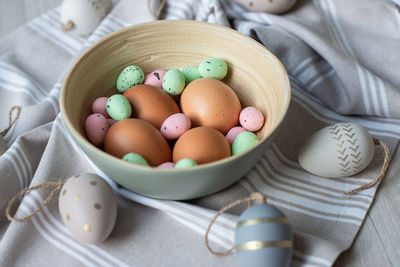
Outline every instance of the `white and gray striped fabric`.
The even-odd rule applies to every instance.
[[[114,8],[92,35],[86,39],[60,30],[59,9],[51,10],[0,41],[0,117],[0,130],[8,127],[8,112],[14,104],[22,107],[21,116],[9,132],[4,136],[8,149],[0,158],[0,210],[3,215],[8,201],[24,187],[61,179],[83,172],[96,172],[108,180],[118,195],[118,215],[116,227],[107,241],[97,246],[84,244],[74,239],[62,223],[58,212],[57,201],[53,201],[38,215],[25,223],[7,222],[5,216],[0,216],[0,266],[41,266],[45,265],[70,266],[239,266],[234,256],[216,257],[210,254],[204,246],[203,236],[211,219],[219,209],[228,203],[257,191],[264,193],[270,202],[286,213],[295,230],[294,254],[291,266],[331,266],[340,253],[350,247],[374,199],[376,187],[347,197],[343,192],[368,182],[379,174],[383,153],[377,149],[372,162],[366,170],[356,176],[336,179],[313,176],[301,169],[297,161],[297,152],[302,143],[316,130],[329,124],[341,121],[353,122],[363,126],[375,137],[384,140],[393,152],[397,146],[400,135],[400,110],[396,104],[400,99],[400,79],[398,75],[400,19],[397,1],[371,0],[326,0],[300,1],[288,14],[278,15],[248,12],[230,0],[168,0],[162,17],[166,19],[195,19],[231,27],[258,40],[280,58],[289,73],[292,90],[292,100],[287,117],[275,141],[252,170],[236,184],[211,196],[184,202],[155,200],[138,195],[118,186],[102,173],[71,140],[59,115],[59,94],[63,78],[74,58],[102,37],[125,26],[151,20],[145,0],[115,0]],[[238,209],[219,218],[209,234],[216,251],[232,247]],[[21,217],[35,210],[45,198],[47,192],[33,192],[24,197],[17,210],[17,216]]]

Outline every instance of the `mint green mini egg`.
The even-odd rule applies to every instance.
[[[117,80],[117,88],[120,92],[124,92],[133,86],[138,85],[143,83],[144,79],[144,73],[143,71],[140,67],[133,65],[126,67],[120,74]]]
[[[168,94],[173,95],[177,95],[181,94],[184,89],[185,85],[185,78],[183,73],[178,69],[169,69],[165,74],[163,80],[163,88]]]
[[[246,151],[257,144],[258,140],[257,136],[253,133],[248,131],[244,131],[237,135],[232,145],[232,154],[235,155],[243,152]]]
[[[106,103],[106,109],[111,118],[118,121],[126,119],[130,117],[132,112],[132,109],[130,104],[127,98],[122,95],[118,94],[116,94],[110,97],[109,97]]]
[[[180,160],[175,164],[175,168],[187,168],[192,167],[197,165],[197,164],[194,160],[187,158],[185,158]]]
[[[122,159],[122,160],[135,164],[145,166],[149,166],[148,162],[140,155],[136,153],[127,153]]]
[[[199,65],[198,69],[201,76],[205,78],[212,78],[220,80],[224,78],[226,76],[228,69],[227,65],[224,60],[217,58],[212,58],[204,61]]]
[[[183,74],[185,78],[185,83],[186,85],[190,83],[191,81],[202,78],[202,77],[200,74],[197,66],[188,66],[190,67],[185,67],[180,69]]]

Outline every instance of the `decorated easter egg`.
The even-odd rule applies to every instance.
[[[111,118],[118,121],[126,119],[130,117],[132,112],[132,109],[130,104],[127,98],[122,95],[118,94],[116,94],[108,98],[106,107],[107,111]]]
[[[170,162],[167,162],[163,163],[157,166],[157,168],[174,168],[175,164],[176,163]]]
[[[0,156],[6,152],[7,148],[6,142],[5,141],[2,135],[0,135]]]
[[[106,152],[116,157],[121,158],[129,153],[136,153],[142,156],[152,166],[157,166],[165,162],[171,162],[171,150],[167,142],[158,129],[148,122],[140,119],[127,119],[118,122],[109,128],[106,135],[104,145],[105,152]]]
[[[267,204],[262,204],[258,205],[254,205],[244,211],[238,219],[235,232],[235,249],[237,257],[241,266],[264,267],[286,267],[290,265],[292,256],[293,246],[293,235],[291,226],[287,218],[279,209]]]
[[[197,164],[194,160],[187,158],[185,158],[180,160],[175,164],[175,168],[187,168],[192,167],[197,165]]]
[[[235,92],[226,84],[219,80],[206,78],[202,78],[194,81],[187,85],[181,96],[181,103],[180,101],[182,112],[191,119],[192,126],[205,126],[215,128],[225,135],[232,127],[237,126],[239,119],[239,115],[241,111],[241,104]]]
[[[143,83],[144,79],[144,73],[143,71],[140,67],[133,65],[129,66],[127,66],[120,74],[117,80],[117,88],[120,92],[124,92],[133,86],[138,85]]]
[[[180,69],[183,74],[185,78],[185,83],[186,85],[190,83],[191,81],[202,78],[202,77],[200,74],[197,66],[188,66],[190,67],[185,67]]]
[[[200,164],[211,162],[225,158],[229,157],[231,155],[231,151],[230,146],[226,138],[220,132],[213,128],[207,127],[197,127],[191,129],[183,134],[177,141],[174,147],[173,152],[173,162],[177,162],[185,158],[189,158]]]
[[[99,176],[91,173],[84,173],[69,178],[61,189],[59,197],[59,209],[63,222],[75,237],[82,241],[93,244],[103,242],[110,234],[115,224],[117,212],[117,207],[114,193],[108,183]]]
[[[239,133],[232,144],[232,155],[234,155],[239,154],[248,150],[254,146],[258,143],[258,139],[256,135],[253,133],[248,131],[244,131],[244,132]]]
[[[135,164],[145,166],[149,166],[149,165],[145,159],[140,155],[136,153],[127,153],[122,159],[122,160]]]
[[[305,143],[299,151],[298,159],[301,166],[310,173],[320,176],[336,178],[339,177],[345,177],[353,175],[365,169],[371,161],[374,153],[374,143],[372,138],[365,128],[352,123],[337,123],[321,129],[312,135]]]
[[[287,11],[294,6],[297,1],[298,0],[244,0],[235,0],[236,2],[245,8],[250,11],[257,12],[265,12],[277,14],[283,13]]]
[[[169,140],[177,139],[187,131],[190,129],[191,125],[190,119],[185,115],[182,113],[177,113],[170,116],[166,119],[162,125],[160,130],[163,135],[166,139],[171,139]]]
[[[224,78],[226,76],[228,69],[227,65],[224,60],[217,58],[212,58],[204,61],[199,65],[198,69],[201,76],[205,78],[211,78],[220,80]]]
[[[247,130],[242,127],[238,126],[234,126],[236,127],[231,128],[226,135],[226,137],[230,145],[232,145],[238,134],[241,134],[239,133],[243,132]]]
[[[99,97],[93,102],[92,107],[92,112],[94,113],[98,113],[103,115],[107,118],[110,118],[109,114],[108,114],[106,109],[106,105],[108,98],[109,97]]]
[[[61,18],[62,28],[65,30],[69,30],[76,33],[80,35],[88,35],[94,31],[111,8],[112,0],[64,0],[61,6],[60,12]]]
[[[183,73],[178,69],[171,69],[165,73],[162,84],[164,89],[168,94],[173,95],[177,95],[181,94],[184,89],[185,85],[185,79]]]
[[[258,130],[263,126],[264,122],[264,116],[260,110],[254,107],[245,107],[241,112],[239,118],[240,124],[248,131],[254,132]]]
[[[96,113],[94,114],[89,115],[85,122],[85,128],[86,134],[90,142],[96,146],[102,146],[104,143],[105,136],[109,127],[109,123],[105,116],[101,114]]]
[[[162,89],[162,81],[166,72],[166,70],[164,70],[160,69],[162,70],[157,70],[147,74],[145,77],[143,84],[154,86]]]
[[[145,120],[151,123],[159,130],[161,126],[166,119],[173,114],[180,112],[179,107],[170,95],[156,87],[148,85],[139,85],[133,87],[128,90],[123,94],[129,101],[134,109],[133,113],[135,117]]]

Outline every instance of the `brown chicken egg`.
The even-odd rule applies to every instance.
[[[174,147],[173,152],[173,161],[176,162],[184,158],[189,158],[193,160],[198,164],[201,164],[211,162],[225,158],[231,156],[231,148],[228,141],[222,133],[217,130],[213,128],[207,127],[197,127],[191,129],[183,134],[177,141]]]
[[[226,84],[216,79],[203,78],[190,82],[181,95],[181,108],[183,113],[190,118],[193,126],[205,126],[215,128],[225,135],[230,129],[238,124],[239,116],[241,109],[241,104],[235,92]]]
[[[153,125],[146,121],[139,119],[126,119],[113,124],[109,129],[105,137],[104,148],[106,152],[116,157],[121,158],[128,153],[136,153],[144,157],[151,166],[157,166],[162,163],[171,161],[171,151],[167,142],[159,131]]]
[[[128,99],[132,106],[133,110],[133,116],[147,121],[154,125],[159,130],[164,121],[171,115],[176,113],[180,113],[180,110],[178,106],[171,96],[166,93],[159,88],[153,86],[141,84],[133,87],[127,90],[123,95]]]

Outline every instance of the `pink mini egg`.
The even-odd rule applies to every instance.
[[[242,132],[246,131],[246,129],[242,127],[238,126],[231,128],[226,135],[226,137],[229,143],[229,144],[233,145],[232,144],[239,133],[240,134]]]
[[[164,76],[167,71],[165,70],[156,70],[146,75],[144,80],[144,84],[149,85],[150,85],[163,89],[162,82]]]
[[[107,119],[109,124],[109,128],[110,127],[117,122],[116,120],[109,118],[110,119]]]
[[[99,97],[93,102],[92,107],[92,112],[94,113],[98,113],[103,115],[107,118],[111,118],[107,112],[106,107],[106,103],[108,99],[108,97]]]
[[[254,107],[245,107],[241,112],[239,118],[240,123],[244,129],[245,128],[248,131],[254,132],[258,130],[263,126],[264,122],[264,117],[261,111]]]
[[[163,136],[167,139],[177,139],[187,131],[190,129],[191,125],[190,119],[185,115],[182,113],[177,113],[168,117],[163,123],[160,130]]]
[[[170,162],[167,162],[163,163],[156,167],[159,168],[174,168],[175,164],[176,163]]]
[[[104,143],[105,136],[107,131],[109,127],[109,123],[106,117],[101,114],[96,113],[88,116],[85,123],[86,134],[90,142],[96,146],[102,146]]]

